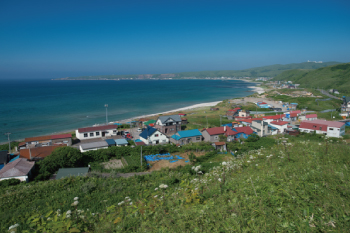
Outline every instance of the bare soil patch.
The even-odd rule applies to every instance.
[[[107,162],[103,162],[102,165],[105,169],[116,169],[123,168],[123,165],[121,160],[119,159],[111,159],[111,160]]]

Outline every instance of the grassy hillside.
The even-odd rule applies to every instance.
[[[292,70],[286,71],[275,77],[273,80],[277,80],[292,81],[295,83],[299,83],[303,87],[308,87],[328,89],[337,89],[342,92],[346,93],[350,93],[350,63],[345,63],[326,67],[320,68],[316,70]]]
[[[322,67],[326,67],[331,65],[340,64],[337,62],[329,62],[319,63],[306,62],[302,63],[295,63],[283,65],[279,64],[267,66],[253,68],[242,70],[230,70],[212,71],[208,71],[188,72],[174,73],[172,78],[197,77],[197,78],[214,77],[249,77],[273,77],[287,70],[296,69],[317,69]],[[137,78],[140,76],[136,74],[134,75],[110,75],[92,76],[70,77],[66,79],[118,79],[124,78],[128,79],[133,78]],[[162,78],[161,74],[153,74],[152,78]]]
[[[342,141],[334,140],[326,140],[320,135],[300,135],[299,137],[279,138],[276,145],[271,138],[262,138],[255,143],[260,149],[245,150],[246,145],[236,144],[228,145],[237,150],[238,158],[226,157],[226,163],[217,163],[216,155],[212,153],[191,165],[181,168],[156,172],[146,176],[123,179],[91,177],[87,178],[72,178],[19,185],[6,188],[0,190],[0,210],[1,232],[7,232],[9,227],[18,223],[17,232],[56,232],[60,230],[66,232],[237,232],[346,232],[350,227],[350,147]],[[193,166],[199,166],[196,173]],[[284,146],[283,141],[288,141]]]

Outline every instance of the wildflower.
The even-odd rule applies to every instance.
[[[255,165],[258,166],[258,164]]]
[[[131,199],[129,197],[125,197],[125,199]]]
[[[165,189],[169,186],[165,184],[161,184],[159,187],[159,188],[163,188]]]
[[[16,224],[9,227],[9,230],[14,229],[12,228],[17,228],[19,225],[17,222]]]
[[[159,189],[157,188],[155,188],[155,191]]]
[[[247,162],[249,163],[252,162],[248,160]]]
[[[154,198],[157,198],[158,196],[159,195],[155,195]]]
[[[203,172],[201,171],[199,171],[198,174],[203,174]]]
[[[52,218],[48,217],[47,220],[50,220]]]
[[[130,205],[134,204],[132,203],[134,202],[130,202]]]
[[[84,216],[82,215],[78,217],[82,218],[80,219],[84,219]]]
[[[228,164],[226,162],[222,162],[222,165],[225,166]]]
[[[78,201],[74,201],[71,205],[72,206],[77,206],[79,202]]]
[[[120,205],[124,204],[124,201],[123,201],[119,203],[117,204]]]
[[[67,217],[65,218],[70,218],[72,216],[69,214],[65,216]]]
[[[66,215],[70,215],[71,214],[71,210],[68,210],[66,213]]]
[[[221,182],[221,178],[218,178],[218,181]]]
[[[78,201],[78,199],[80,198],[76,197],[75,196],[74,201]]]

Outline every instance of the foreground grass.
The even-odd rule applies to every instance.
[[[303,137],[280,140],[281,143],[270,148],[250,151],[224,164],[216,162],[226,160],[220,155],[201,164],[195,164],[204,175],[198,174],[189,166],[170,171],[155,172],[147,176],[124,179],[105,178],[72,178],[55,181],[49,181],[11,187],[1,191],[0,205],[1,232],[7,232],[9,226],[18,223],[17,232],[25,230],[31,232],[37,231],[57,232],[59,228],[65,231],[100,232],[119,232],[126,231],[149,232],[304,232],[330,231],[335,232],[346,232],[350,226],[350,187],[349,183],[350,149],[346,143],[320,139],[309,141]],[[79,203],[75,206],[71,206],[75,197],[79,197]],[[167,184],[167,188],[160,188],[160,184]],[[67,210],[72,212],[67,219]]]

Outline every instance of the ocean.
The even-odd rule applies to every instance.
[[[69,80],[59,81],[43,79],[39,80],[0,80],[0,142],[6,142],[8,137],[3,134],[10,131],[10,140],[17,140],[30,137],[70,131],[82,127],[87,127],[96,124],[102,124],[106,122],[106,111],[105,104],[108,104],[108,121],[116,121],[154,113],[163,112],[196,104],[217,101],[230,98],[242,97],[252,94],[251,89],[247,87],[254,84],[237,80],[122,80],[118,81],[106,80]]]

